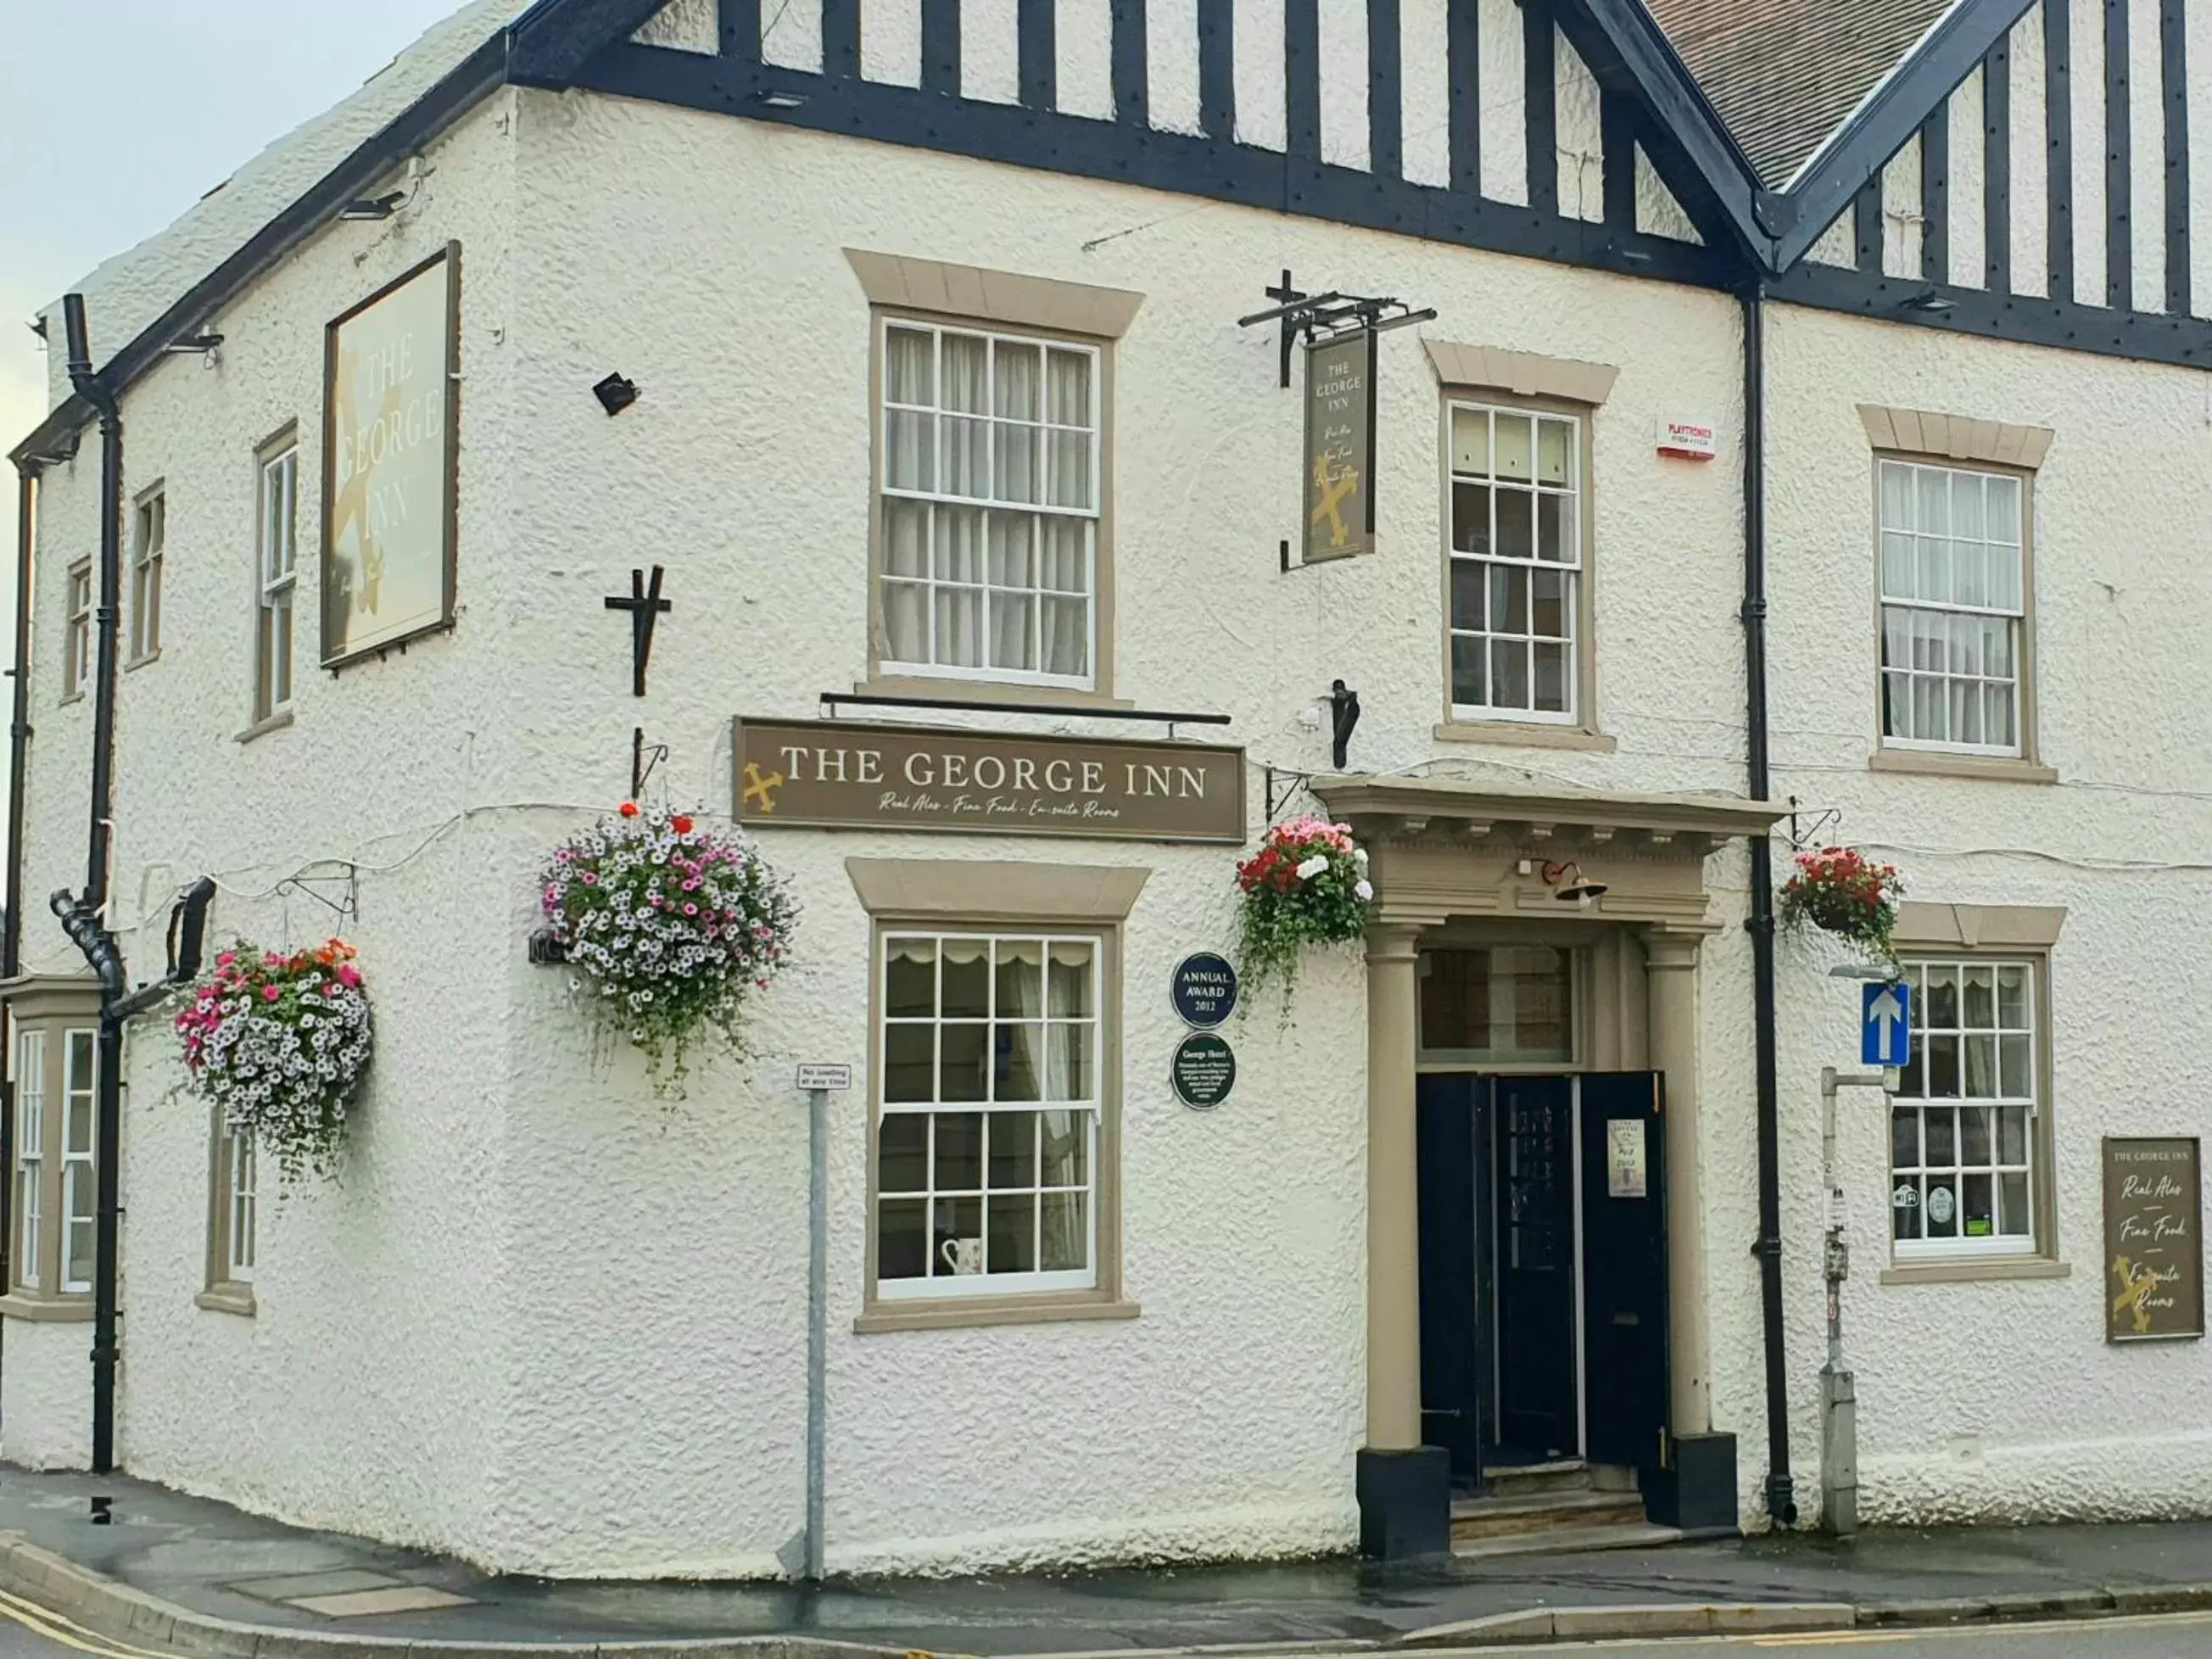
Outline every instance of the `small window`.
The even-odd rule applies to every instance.
[[[161,577],[166,531],[166,492],[158,487],[140,499],[135,514],[131,586],[131,661],[135,664],[148,660],[159,654],[161,645]]]
[[[250,1288],[253,1281],[258,1238],[258,1161],[253,1138],[229,1132],[218,1109],[211,1121],[213,1141],[208,1288],[235,1311],[250,1309]]]
[[[969,1297],[1091,1289],[1098,1285],[1102,939],[1094,935],[1019,935],[896,932],[883,940],[879,1102],[877,1158],[877,1293],[881,1298]]]
[[[67,572],[64,635],[64,696],[66,700],[82,696],[91,673],[92,634],[92,570],[88,561],[71,566]]]
[[[46,1145],[47,1116],[46,1071],[46,1031],[36,1027],[18,1030],[15,1060],[17,1169],[15,1196],[17,1231],[15,1244],[15,1284],[33,1290],[44,1288],[47,1254],[44,1248]]]
[[[1103,462],[1100,351],[1089,345],[888,319],[884,325],[879,441],[878,659],[885,672],[1088,689],[1095,685]]]
[[[264,456],[259,465],[255,717],[264,720],[290,706],[293,695],[293,653],[296,551],[297,447],[288,439],[280,451]]]
[[[2005,757],[2023,757],[2028,715],[2022,696],[2028,593],[2024,481],[2016,475],[1882,460],[1879,468],[1881,618],[1881,731],[1885,745]]]
[[[1420,1044],[1423,1058],[1441,1061],[1462,1060],[1503,1063],[1570,1063],[1574,1060],[1573,954],[1562,948],[1539,945],[1425,951],[1419,959]]]
[[[75,981],[21,992],[14,1006],[15,1031],[11,1063],[15,1095],[11,1295],[48,1303],[88,1298],[95,1273],[97,1194],[97,1032],[90,1023],[97,1006],[97,988]]]
[[[1449,544],[1448,547],[1450,701],[1455,718],[1573,724],[1583,719],[1578,650],[1583,623],[1583,422],[1576,416],[1455,402],[1449,407]]]
[[[2036,1170],[2039,1134],[2038,963],[2026,960],[1930,960],[1907,963],[1917,1027],[1914,1054],[1891,1103],[1893,1235],[1897,1258],[1946,1254],[2027,1254],[2037,1248]]]

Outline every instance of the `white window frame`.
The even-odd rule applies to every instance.
[[[70,1277],[75,1234],[82,1228],[86,1236],[85,1261],[94,1265],[97,1225],[97,1030],[90,1027],[65,1027],[62,1033],[64,1070],[61,1111],[60,1199],[61,1204],[60,1255],[56,1266],[63,1294],[88,1294],[92,1289],[92,1276]],[[71,1134],[76,1108],[82,1103],[85,1145],[72,1145]]]
[[[82,560],[70,565],[65,573],[64,701],[74,700],[83,696],[91,673],[93,592],[93,572],[90,560]]]
[[[262,453],[257,468],[257,560],[254,715],[257,720],[267,720],[293,706],[296,650],[297,507],[299,448],[295,437],[289,435]],[[280,616],[285,621],[281,650],[278,642]]]
[[[227,1282],[238,1285],[252,1284],[258,1243],[258,1156],[252,1135],[231,1133],[223,1137],[225,1226],[224,1231],[224,1271]]]
[[[1455,722],[1498,721],[1577,728],[1584,723],[1585,586],[1589,579],[1584,516],[1588,509],[1585,465],[1586,416],[1565,411],[1452,396],[1445,407],[1443,535],[1446,562],[1445,610],[1447,700]],[[1484,641],[1485,690],[1494,685],[1492,653],[1501,643],[1524,653],[1530,707],[1462,702],[1458,696],[1457,641],[1463,638]],[[1464,550],[1456,546],[1456,489],[1462,485],[1486,489],[1491,502],[1486,550]],[[1498,418],[1525,419],[1530,422],[1530,477],[1525,481],[1500,477],[1495,470]],[[1525,558],[1498,551],[1498,498],[1500,489],[1531,498],[1529,553]],[[1535,708],[1535,646],[1558,645],[1564,656],[1565,707],[1559,711]],[[1529,588],[1523,629],[1495,629],[1495,573],[1522,571]],[[1460,470],[1455,433],[1462,416],[1480,416],[1487,422],[1488,470],[1480,475]],[[1540,573],[1564,576],[1561,612],[1564,634],[1536,634],[1534,580]],[[1566,426],[1568,477],[1565,485],[1549,484],[1540,479],[1542,422]],[[1457,573],[1465,568],[1482,572],[1485,627],[1477,629],[1458,625]],[[1563,559],[1541,558],[1538,508],[1547,496],[1566,502],[1560,534]]]
[[[927,1277],[885,1279],[877,1266],[873,1294],[882,1304],[925,1298],[982,1298],[1097,1290],[1102,1283],[1099,1255],[1103,1109],[1106,1068],[1105,966],[1109,943],[1102,933],[1050,927],[981,929],[885,926],[877,938],[877,1145],[873,1151],[872,1239],[879,1238],[883,1206],[887,1202],[923,1200],[926,1234],[933,1241]],[[1050,1054],[1049,1027],[1087,1024],[1090,1033],[1089,1097],[1081,1100],[894,1102],[889,1099],[890,1032],[897,1027],[983,1026],[990,1093],[996,1088],[992,1027],[997,1015],[997,974],[989,972],[991,1015],[981,1018],[943,1016],[941,979],[938,1010],[928,1017],[890,1015],[889,979],[894,943],[927,939],[941,949],[948,943],[994,949],[1001,942],[1040,945],[1046,1005],[1036,1018],[1048,1029],[1042,1053]],[[1081,1188],[1045,1185],[1041,1139],[1033,1153],[1034,1186],[995,1190],[1028,1192],[1035,1198],[1034,1259],[1042,1260],[1042,1198],[1049,1193],[1084,1194],[1085,1266],[1081,1269],[1000,1273],[988,1271],[989,1122],[994,1118],[1024,1113],[1039,1119],[1034,1132],[1042,1137],[1042,1115],[1051,1110],[1079,1113],[1085,1116],[1085,1183]],[[985,1139],[978,1152],[982,1186],[939,1190],[935,1187],[935,1122],[939,1118],[974,1115],[986,1119]],[[882,1187],[881,1129],[890,1118],[923,1116],[932,1122],[925,1152],[925,1188],[887,1190]],[[939,1259],[934,1206],[942,1198],[970,1199],[981,1212],[984,1270],[963,1275]],[[1048,1014],[1050,951],[1057,945],[1082,945],[1091,952],[1090,1014],[1054,1018]],[[933,1055],[942,1055],[942,1036],[933,1038]]]
[[[131,570],[130,662],[134,666],[160,655],[161,586],[166,536],[166,486],[158,483],[138,498],[133,517],[134,535]]]
[[[2015,472],[1882,454],[1876,458],[1878,720],[1883,748],[2003,758],[2027,757],[2033,717],[2031,702],[2032,478]],[[1920,737],[1890,731],[1893,722],[1911,724],[1909,714],[1900,717],[1893,696],[1899,681],[1916,705],[1926,684],[1940,685],[1947,700],[1947,725],[1960,715],[1959,692],[1968,683],[1977,689],[1985,731],[1989,687],[2010,685],[2013,740],[1996,744]],[[2016,605],[1963,602],[1955,597],[1954,562],[1966,549],[1977,559],[2011,553]],[[1939,671],[1890,663],[1892,611],[1911,617],[1943,619],[1946,665]],[[2008,677],[1956,670],[1955,630],[1984,627],[1995,620],[2008,631],[2012,673]],[[1984,526],[1981,536],[1961,538],[1952,530],[1960,481],[1972,480],[1983,496]],[[2011,485],[2017,507],[2011,539],[1994,535],[1986,512],[1992,482]],[[1923,533],[1923,481],[1937,477],[1945,478],[1946,520],[1942,534]],[[1942,583],[1954,586],[1954,597],[1938,600],[1918,597],[1940,556]],[[1903,480],[1907,522],[1892,521],[1888,485],[1893,477]],[[1977,663],[1987,661],[1985,647],[1978,645]],[[1990,593],[1985,562],[1982,592]]]
[[[879,670],[885,674],[1082,690],[1094,690],[1100,684],[1103,545],[1108,483],[1104,471],[1104,352],[1097,343],[1064,336],[881,313],[876,320],[879,374],[875,392],[875,472],[877,544],[872,562],[872,614],[877,617]],[[1066,590],[1042,588],[1042,537],[1032,539],[1032,580],[1025,588],[993,584],[987,538],[980,583],[952,582],[937,576],[933,534],[928,574],[920,578],[892,575],[889,570],[889,501],[927,502],[933,513],[943,506],[1019,514],[1080,520],[1088,526],[1085,562],[1085,671],[1080,674],[936,661],[937,591],[945,586],[972,589],[982,594],[983,656],[989,657],[993,593],[1025,592],[1035,606],[1031,637],[1042,663],[1044,640],[1043,598],[1073,598]],[[1048,374],[1050,351],[1077,353],[1090,360],[1089,462],[1091,502],[1080,508],[890,484],[893,414],[932,416],[932,462],[942,478],[946,420],[981,420],[994,440],[985,443],[988,470],[994,475],[997,459],[996,431],[1004,425],[1030,426],[1036,435],[1041,477],[1048,470],[1050,434],[1079,430],[1041,418],[1036,422],[944,409],[943,343],[948,334],[984,340],[990,352],[985,382],[996,395],[995,359],[1000,343],[1037,348]],[[892,331],[926,333],[933,337],[933,404],[898,404],[891,399]],[[893,657],[886,602],[893,584],[922,588],[931,643],[929,661]]]
[[[2048,1154],[2042,1102],[2047,961],[2030,954],[1978,956],[1930,951],[1909,955],[1904,963],[1912,993],[1914,1060],[1888,1102],[1890,1227],[1893,1259],[1900,1264],[1929,1260],[2034,1257],[2041,1251],[2044,1159]],[[1978,1174],[1990,1181],[1992,1234],[1968,1237],[1965,1180]],[[1958,975],[1957,1020],[1932,1027],[1933,1009],[1927,991],[1930,973]],[[1967,1094],[1967,1042],[1976,1037],[1989,1042],[1996,1085],[1991,1091]],[[1929,1094],[1934,1073],[1933,1043],[1955,1041],[1957,1095]],[[1954,1232],[1929,1238],[1928,1200],[1941,1175],[1948,1177]],[[2007,1024],[2003,1017],[2001,975],[2009,970],[2024,973],[2025,1025]],[[1990,975],[1990,1020],[1968,1020],[1965,974]],[[1951,1114],[1950,1158],[1933,1164],[1929,1162],[1930,1112]],[[1919,1237],[1897,1237],[1897,1198],[1908,1185],[1916,1190]],[[1967,1162],[1966,1113],[1985,1113],[1988,1159]],[[2005,1109],[2022,1112],[2022,1159],[2005,1158],[2000,1118]],[[2002,1231],[2009,1214],[2003,1190],[2005,1176],[2016,1176],[2026,1209],[2024,1233]],[[1915,1112],[1917,1163],[1898,1162],[1897,1115]],[[1920,1093],[1907,1092],[1917,1079]]]
[[[46,1158],[47,1027],[32,1025],[16,1030],[14,1078],[16,1109],[15,1235],[14,1285],[33,1291],[45,1288],[44,1238]]]

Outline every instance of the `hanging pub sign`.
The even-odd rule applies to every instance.
[[[2200,1142],[2194,1138],[2106,1139],[2103,1142],[2106,1339],[2112,1343],[2202,1337],[2204,1334],[2203,1258],[2202,1250]]]
[[[1245,838],[1243,750],[1183,743],[1123,742],[858,722],[738,720],[732,729],[734,817],[745,824],[961,831],[1241,844]]]
[[[1376,331],[1364,327],[1306,347],[1305,412],[1304,457],[1304,520],[1303,557],[1309,563],[1371,552],[1376,542],[1371,471],[1376,413]]]
[[[460,258],[455,242],[342,314],[326,328],[322,545],[322,663],[332,667],[450,626],[453,618]]]

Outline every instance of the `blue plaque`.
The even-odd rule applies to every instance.
[[[1187,957],[1177,964],[1171,979],[1171,1002],[1177,1015],[1187,1025],[1203,1030],[1215,1028],[1224,1023],[1235,1010],[1240,987],[1234,966],[1224,957],[1215,952],[1200,952]]]

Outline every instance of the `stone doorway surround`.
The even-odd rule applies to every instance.
[[[1367,1423],[1358,1478],[1363,1553],[1388,1559],[1440,1553],[1449,1548],[1449,1478],[1442,1450],[1421,1446],[1415,1088],[1419,945],[1424,933],[1468,921],[1555,923],[1564,916],[1630,929],[1642,942],[1646,973],[1650,1067],[1666,1075],[1667,1200],[1670,1217],[1699,1215],[1697,971],[1703,938],[1718,930],[1705,877],[1705,857],[1727,841],[1766,835],[1788,806],[1726,797],[1528,787],[1446,778],[1359,776],[1318,781],[1310,787],[1334,817],[1348,823],[1370,853],[1377,905],[1368,931]],[[1669,1233],[1671,1407],[1676,1436],[1711,1429],[1703,1250],[1696,1227],[1675,1225]],[[1571,861],[1607,890],[1583,908],[1565,905],[1542,878],[1542,866]]]

